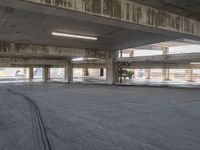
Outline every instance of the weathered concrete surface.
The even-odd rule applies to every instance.
[[[117,58],[115,61],[115,63],[117,63],[119,67],[126,68],[133,68],[137,69],[146,68],[146,69],[151,68],[162,68],[181,69],[186,69],[186,68],[190,69],[194,68],[199,69],[200,67],[200,65],[198,64],[190,64],[190,62],[200,62],[200,54],[198,53],[190,53],[188,54],[170,54],[151,56],[132,57],[128,58]],[[87,68],[88,66],[92,68],[98,68],[102,67],[104,68],[106,67],[106,63],[105,60],[99,59],[95,60],[88,60],[73,62],[74,68]]]
[[[166,68],[173,69],[200,69],[200,65],[198,64],[191,64],[182,62],[178,63],[163,63],[159,62],[161,63],[155,62],[139,62],[133,63],[123,62],[119,62],[118,65],[120,67],[130,69],[162,69]]]
[[[3,57],[5,58],[0,58],[0,66],[3,67],[21,67],[38,66],[38,67],[41,66],[47,65],[52,66],[64,66],[70,61],[68,60],[60,60],[44,59],[37,59],[29,58],[31,59],[21,58],[9,58]]]
[[[194,68],[195,69],[199,69],[200,67],[200,65],[198,64],[190,64],[190,62],[199,62],[200,60],[200,54],[198,53],[190,53],[188,54],[170,54],[151,56],[144,56],[128,58],[117,58],[117,62],[120,67],[127,68],[133,68],[137,69],[142,68],[146,69],[151,68],[162,68],[179,69],[190,69]]]
[[[89,0],[85,1],[81,0],[71,1],[69,3],[75,3],[78,5],[73,4],[68,7],[64,0],[57,3],[56,7],[53,7],[55,0],[50,4],[51,1],[39,1],[35,2],[16,0],[0,0],[0,14],[1,18],[0,31],[0,40],[15,42],[57,46],[66,47],[71,47],[81,49],[102,50],[115,50],[133,47],[137,47],[150,44],[166,41],[182,38],[189,38],[199,40],[199,31],[195,20],[185,19],[176,15],[161,11],[157,12],[158,10],[133,2],[125,0],[107,1],[101,1],[101,5],[98,6],[99,0],[95,1]],[[99,37],[97,41],[92,41],[80,40],[68,38],[52,37],[51,32],[56,31]],[[101,8],[101,12],[97,13],[90,9],[94,7],[97,9]],[[155,10],[155,15],[148,20],[148,16],[153,13],[153,15]],[[116,13],[120,15],[117,19],[116,14]],[[119,2],[119,9],[117,8]]]
[[[184,62],[184,63],[191,62],[199,62],[200,60],[200,53],[186,53],[182,54],[166,54],[162,55],[148,56],[131,57],[127,58],[118,58],[117,61],[120,62],[145,62],[143,63],[148,62],[157,62],[162,63],[167,62],[167,63]]]
[[[104,51],[95,51],[83,49],[69,48],[61,47],[49,46],[41,45],[27,44],[17,43],[5,42],[1,41],[0,44],[0,57],[4,57],[9,58],[7,57],[16,58],[38,58],[55,59],[59,59],[64,60],[68,59],[69,60],[73,58],[81,57],[98,58],[109,58],[110,56],[110,52]]]
[[[164,68],[175,69],[200,69],[200,65],[196,64],[182,63],[183,62],[177,63],[165,63],[159,62],[161,63],[155,62],[123,62],[117,62],[117,66],[120,68],[135,69],[160,69]],[[73,66],[73,68],[106,68],[106,64],[104,63],[97,62],[95,63],[79,62],[72,62]]]
[[[200,95],[199,90],[185,89],[152,88],[134,87],[127,87],[98,85],[83,85],[49,84],[20,85],[19,86],[9,85],[0,87],[0,143],[0,149],[13,150],[19,150],[23,149],[32,150],[34,147],[38,150],[43,150],[44,144],[48,147],[50,145],[52,149],[61,150],[95,150],[131,150],[135,149],[140,150],[199,150],[200,144],[200,103],[199,99]],[[38,122],[37,118],[44,123],[44,128],[41,129],[37,128]],[[41,137],[46,133],[44,140],[49,142],[49,144],[43,143]],[[40,112],[41,117],[35,117],[34,114]]]
[[[194,0],[190,1],[186,0],[133,0],[131,1],[136,1],[140,3],[154,7],[161,10],[166,10],[172,12],[176,14],[182,15],[186,17],[193,18],[199,20],[200,20],[200,1],[198,0]]]
[[[78,61],[74,61],[72,62],[73,66],[73,68],[105,68],[106,66],[106,60],[104,59],[97,59],[95,60],[88,60]]]
[[[193,60],[188,60],[183,58],[179,59],[175,59],[169,60],[171,59],[160,60],[160,58],[155,60],[147,59],[144,60],[140,58],[136,59],[129,59],[122,58],[124,59],[118,59],[115,63],[115,65],[124,68],[144,69],[155,68],[161,68],[180,69],[199,69],[200,65],[198,64],[190,64],[191,61],[195,61],[195,59]],[[21,58],[16,56],[12,59],[9,55],[8,59],[7,57],[0,57],[0,66],[3,67],[17,67],[42,66],[46,65],[54,67],[65,67],[66,65],[69,61],[68,59],[61,59],[59,58],[55,59],[33,58]],[[99,60],[87,61],[72,61],[72,64],[73,68],[105,68],[107,67],[106,60],[104,59],[97,59]],[[148,57],[143,57],[146,58]]]
[[[177,15],[161,10],[150,7],[128,0],[74,0],[23,0],[26,1],[41,4],[73,10],[85,13],[93,14],[105,17],[108,17],[121,20],[139,24],[151,27],[161,28],[166,30],[179,32],[192,35],[199,36],[200,36],[200,22],[195,20],[184,17]]]
[[[73,11],[67,11],[63,9],[59,9],[42,5],[38,5],[30,3],[25,2],[21,5],[22,1],[10,0],[0,1],[0,16],[1,20],[0,29],[0,41],[8,41],[18,43],[29,43],[34,44],[56,46],[81,49],[98,50],[113,50],[125,48],[130,47],[136,47],[149,44],[170,40],[177,38],[177,34],[171,35],[167,34],[163,35],[165,32],[155,32],[147,33],[147,29],[139,29],[134,25],[127,22],[120,21],[116,22],[117,21],[112,19],[81,13],[76,13]],[[52,31],[56,31],[93,36],[98,36],[98,41],[92,41],[69,38],[56,37],[51,35]]]

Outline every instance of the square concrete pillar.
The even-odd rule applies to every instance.
[[[162,69],[162,76],[163,80],[170,80],[170,70],[168,69]]]
[[[135,56],[134,50],[131,50],[130,53],[131,54],[128,56],[133,57]],[[133,67],[133,78],[135,78],[135,69]]]
[[[164,68],[162,70],[162,76],[163,80],[169,80],[170,76],[169,75],[170,71],[168,70],[170,69]],[[163,55],[167,55],[169,52],[169,48],[167,47],[161,47]]]
[[[48,82],[50,79],[50,68],[48,66],[44,66],[46,67],[43,67],[43,80],[44,82]]]
[[[88,68],[83,68],[83,76],[89,76],[89,73]]]
[[[145,69],[145,79],[150,79],[151,75],[150,77],[151,71],[150,69]]]
[[[129,56],[132,57],[134,57],[134,51],[133,50],[131,51],[130,52]]]
[[[118,53],[119,55],[119,52],[117,51],[113,52],[110,53],[110,58],[109,56],[106,60],[106,82],[107,84],[111,84],[118,83],[119,81],[119,68],[117,64],[116,62],[115,64],[115,59],[119,57]]]
[[[32,81],[34,77],[33,71],[33,67],[29,67],[29,81]]]
[[[114,59],[110,59],[106,61],[106,83],[109,84],[113,84],[119,82],[119,71],[118,66],[114,64]]]
[[[25,77],[28,77],[28,68],[23,68],[24,71],[23,72]]]
[[[69,83],[73,81],[73,68],[71,62],[69,62],[66,66],[64,70],[66,70],[64,72],[64,76],[65,82]]]
[[[104,75],[104,68],[100,68],[99,73],[100,71],[100,77],[103,77]]]
[[[185,72],[186,81],[193,82],[193,69],[186,69]]]

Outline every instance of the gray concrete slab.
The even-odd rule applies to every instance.
[[[20,150],[25,149],[30,150],[34,149],[39,150],[48,149],[63,150],[134,150],[200,150],[200,94],[199,90],[191,89],[157,88],[119,86],[99,85],[65,84],[57,83],[18,83],[14,84],[0,84],[0,150]]]

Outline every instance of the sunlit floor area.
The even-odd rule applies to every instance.
[[[106,84],[106,79],[104,78],[90,77],[84,76],[86,77],[81,76],[83,77],[77,76],[76,75],[73,79],[73,82],[78,83],[93,83]]]
[[[199,90],[191,89],[158,88],[148,87],[139,87],[100,85],[67,84],[59,83],[18,83],[14,84],[0,84],[0,149],[5,150],[20,150],[24,149],[28,150],[41,149],[47,147],[51,149],[62,150],[131,150],[135,149],[162,150],[199,150],[200,144],[200,94]]]
[[[124,79],[123,78],[122,83],[116,83],[116,85],[120,85],[137,86],[144,86],[161,87],[169,87],[186,88],[195,88],[199,89],[200,87],[200,83],[198,82],[179,81],[174,81],[170,80],[166,81],[160,80],[150,79],[146,80],[142,79]],[[86,77],[83,77],[75,76],[73,79],[73,83],[77,83],[98,84],[106,84],[106,82],[105,78]],[[35,79],[31,81],[29,79],[25,78],[3,78],[5,79],[0,79],[0,84],[16,83],[20,83],[37,82],[43,82],[43,80],[41,78]],[[56,77],[58,78],[54,78],[47,82],[58,82],[63,83],[65,82],[62,78]]]
[[[165,87],[175,87],[180,88],[178,87],[193,88],[200,88],[200,83],[198,82],[179,81],[168,80],[166,81],[162,80],[148,79],[149,80],[143,79],[122,79],[122,82],[120,83],[116,83],[116,85],[120,85],[139,86],[146,86]],[[106,84],[106,80],[104,78],[86,77],[74,77],[74,83],[93,83],[102,84]]]
[[[194,88],[200,88],[200,84],[199,82],[195,82],[181,81],[177,81],[169,80],[165,81],[161,80],[150,79],[146,80],[142,79],[134,79],[128,80],[126,79],[121,81],[123,82],[118,84],[125,85],[131,85],[146,86],[154,86],[158,87],[162,86],[173,87],[179,87]]]

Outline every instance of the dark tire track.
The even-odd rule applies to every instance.
[[[7,91],[15,95],[21,96],[25,101],[29,104],[31,113],[32,120],[32,124],[34,140],[34,149],[39,150],[52,150],[52,147],[47,135],[46,128],[44,122],[42,118],[41,113],[38,106],[37,105],[34,100],[33,100],[27,96],[21,93],[13,91],[14,90],[8,89],[7,90]],[[37,142],[37,146],[36,144]]]

